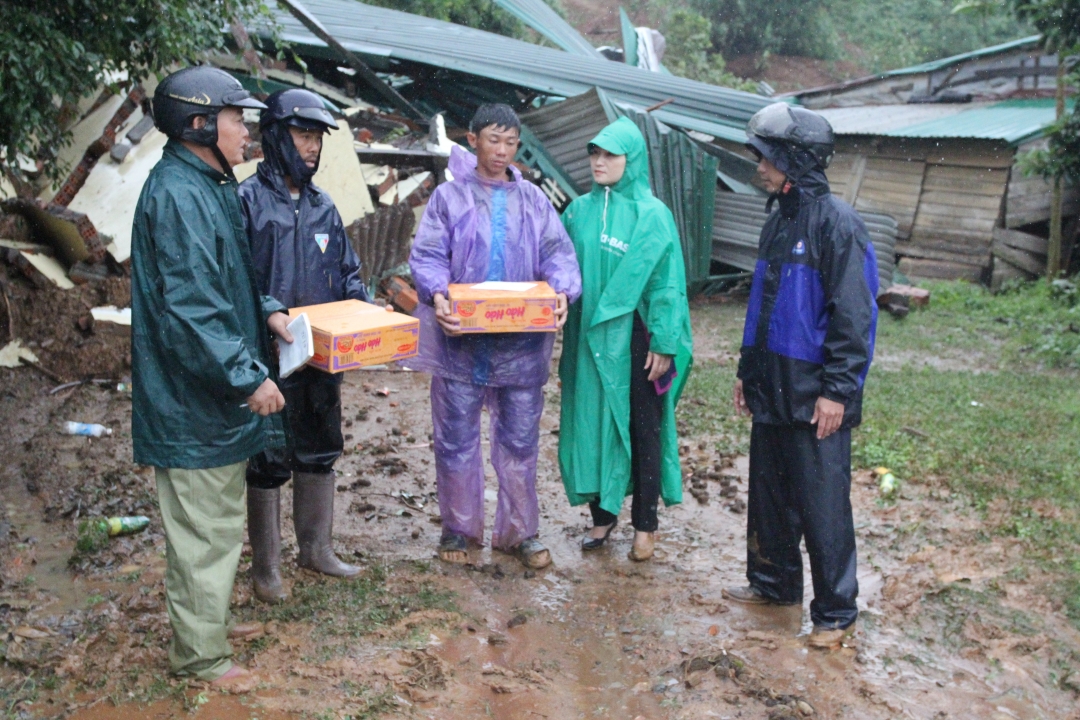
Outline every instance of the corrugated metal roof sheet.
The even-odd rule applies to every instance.
[[[1035,49],[1039,44],[1042,35],[1035,35],[1013,41],[904,68],[896,69],[832,84],[785,93],[779,96],[801,97],[825,92],[848,89],[882,80],[888,78],[935,72],[962,64],[969,61],[1017,50],[1028,48]]]
[[[737,142],[745,140],[744,126],[753,113],[770,103],[769,98],[649,71],[600,58],[592,59],[445,22],[347,0],[306,0],[305,6],[343,46],[357,53],[435,66],[525,87],[547,94],[568,97],[579,95],[594,87],[605,89],[613,100],[644,108],[673,97],[674,101],[656,113],[658,119],[670,125],[689,128]],[[276,14],[284,41],[328,53],[326,46],[289,14],[279,10]]]
[[[974,104],[899,104],[897,105],[863,106],[821,109],[816,111],[828,120],[837,135],[865,134],[878,135],[920,123],[951,117],[971,109]],[[979,108],[989,104],[978,104]]]
[[[574,183],[580,193],[588,192],[592,185],[592,177],[587,148],[587,144],[611,121],[598,92],[594,89],[581,95],[528,112],[521,117],[522,121],[538,138],[551,158],[560,165]]]
[[[1034,48],[1039,44],[1042,36],[1037,34],[1016,40],[932,61],[909,67],[891,70],[881,74],[880,77],[889,77],[924,73],[937,71],[958,64],[975,59],[1029,47]]]
[[[567,52],[587,57],[602,57],[596,48],[582,36],[550,6],[543,0],[493,0],[496,4],[513,15]]]
[[[715,196],[714,215],[712,233],[712,259],[746,271],[754,270],[757,260],[759,240],[762,228],[769,215],[765,210],[767,198],[732,193],[718,190]],[[880,291],[891,285],[895,267],[894,255],[898,229],[897,221],[889,215],[866,212],[860,212],[871,238],[878,260]]]
[[[1038,137],[1056,120],[1054,99],[1040,100],[1015,100],[1002,102],[986,107],[974,107],[967,111],[950,117],[930,120],[885,133],[892,136],[930,138],[971,138],[1001,140],[1014,144]]]
[[[838,135],[878,135],[915,138],[965,138],[999,140],[1014,144],[1038,137],[1055,119],[1054,101],[1050,99],[1014,100],[994,103],[890,105],[824,109],[817,111],[829,121]]]

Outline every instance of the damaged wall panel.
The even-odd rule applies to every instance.
[[[374,289],[380,279],[393,269],[407,262],[416,221],[416,212],[406,203],[400,203],[392,206],[382,207],[350,224],[346,230],[348,237],[362,264],[362,278],[369,287]]]

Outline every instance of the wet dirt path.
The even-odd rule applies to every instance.
[[[868,474],[856,473],[853,488],[860,566],[860,625],[852,646],[829,652],[807,650],[809,587],[803,608],[749,608],[722,601],[721,588],[745,582],[745,519],[736,501],[746,499],[746,459],[719,456],[716,436],[684,436],[684,470],[709,469],[707,505],[686,493],[683,505],[660,510],[661,532],[654,561],[638,564],[626,559],[633,533],[625,517],[603,550],[585,555],[578,546],[588,522],[587,509],[568,507],[557,471],[558,388],[550,382],[542,427],[540,473],[541,537],[555,557],[553,567],[529,577],[515,558],[487,549],[472,552],[470,567],[441,565],[433,556],[438,537],[427,377],[413,373],[368,371],[347,374],[343,394],[348,453],[340,460],[334,536],[340,555],[370,566],[393,567],[394,578],[430,582],[453,593],[458,611],[403,633],[376,634],[350,640],[344,654],[322,655],[309,641],[313,626],[303,621],[268,625],[268,643],[236,646],[242,661],[258,670],[265,682],[251,697],[231,698],[191,688],[185,696],[199,718],[364,717],[355,688],[382,683],[394,696],[379,713],[442,720],[481,718],[770,718],[816,717],[839,718],[1079,718],[1076,696],[1057,680],[1080,656],[1080,634],[1034,591],[1009,573],[1022,562],[1021,546],[1012,540],[977,541],[980,517],[936,488],[909,483],[897,505],[880,505]],[[120,394],[86,386],[65,397],[47,395],[48,384],[23,373],[0,396],[2,466],[0,491],[13,532],[4,554],[0,617],[9,632],[19,623],[50,630],[52,639],[22,641],[25,656],[35,644],[53,643],[39,662],[3,666],[17,680],[70,664],[58,691],[37,701],[27,716],[124,719],[183,716],[187,711],[176,695],[144,705],[114,688],[131,665],[164,678],[167,627],[160,595],[163,541],[153,526],[147,534],[113,545],[74,578],[64,566],[73,544],[71,502],[81,496],[94,512],[139,512],[153,481],[130,463],[130,403]],[[410,695],[395,660],[415,652],[443,664],[445,683]],[[114,425],[118,434],[101,442],[63,436],[52,427],[69,418]],[[268,620],[268,609],[252,604],[243,563],[234,598],[238,614]],[[295,552],[288,492],[281,506],[288,581],[304,579],[290,565]],[[700,339],[722,335],[731,318],[696,311]],[[731,347],[701,346],[701,362],[729,362]],[[488,528],[494,515],[496,480],[488,466]]]

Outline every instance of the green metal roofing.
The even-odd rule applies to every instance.
[[[881,73],[878,77],[887,77],[934,72],[967,61],[1027,47],[1034,47],[1038,45],[1042,37],[1040,34],[1031,36],[989,47],[932,61],[909,67],[897,69]]]
[[[535,90],[548,95],[572,97],[597,87],[606,91],[611,98],[643,109],[669,99],[674,100],[657,112],[657,119],[671,125],[693,129],[736,142],[745,141],[745,125],[753,114],[771,101],[756,95],[645,70],[599,57],[591,58],[437,20],[347,0],[305,0],[305,6],[341,44],[352,51],[368,57],[376,68],[394,70],[394,59],[456,71]],[[281,10],[275,11],[282,39],[314,55],[333,56],[329,49],[289,14]]]
[[[917,123],[906,127],[893,129],[882,134],[895,137],[920,138],[965,138],[1001,140],[1015,145],[1038,137],[1056,120],[1054,99],[1006,100],[987,107],[975,108],[945,117]]]
[[[567,52],[588,57],[600,57],[598,50],[582,36],[550,6],[543,0],[493,0],[496,4],[557,45]]]

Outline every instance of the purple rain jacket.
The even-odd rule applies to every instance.
[[[573,303],[581,294],[581,277],[573,245],[550,201],[538,187],[523,179],[519,171],[511,165],[512,181],[490,181],[477,176],[475,156],[459,147],[454,147],[448,165],[454,181],[441,184],[430,198],[413,243],[409,264],[420,301],[415,314],[421,320],[419,356],[408,362],[409,367],[445,378],[486,386],[542,386],[548,378],[555,333],[508,333],[451,337],[444,334],[436,319],[433,304],[434,293],[446,294],[448,285],[478,283],[490,280],[518,282],[545,281]]]

